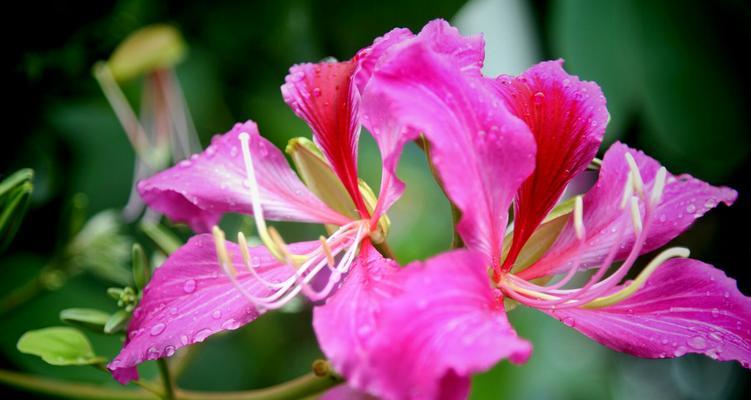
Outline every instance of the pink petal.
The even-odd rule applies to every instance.
[[[214,137],[211,144],[204,152],[140,182],[138,188],[140,195],[149,206],[165,214],[171,219],[188,223],[195,231],[206,231],[216,224],[224,213],[233,212],[252,214],[250,194],[243,159],[239,134],[246,131],[250,136],[250,149],[262,200],[264,215],[267,219],[340,224],[347,223],[348,219],[331,210],[309,191],[290,168],[283,154],[268,141],[259,135],[256,124],[250,120],[242,124],[238,123],[226,134]]]
[[[619,229],[631,229],[629,210],[620,210],[620,204],[629,169],[625,159],[625,154],[630,153],[636,161],[648,194],[652,187],[656,173],[660,166],[658,162],[640,151],[632,149],[621,143],[614,143],[605,155],[597,183],[583,198],[583,220],[587,235],[586,249],[581,258],[583,267],[594,266],[604,258],[612,247],[618,245],[617,240],[621,237],[622,245],[616,260],[624,258],[633,244],[634,236],[631,231],[619,235]],[[653,222],[647,233],[647,239],[642,253],[649,252],[662,246],[686,230],[698,218],[721,202],[731,206],[738,194],[728,187],[716,187],[686,174],[675,176],[668,173],[663,195],[656,208]],[[522,278],[529,279],[562,272],[567,269],[567,264],[577,256],[578,244],[573,223],[569,223],[563,230],[558,238],[546,255],[533,266],[519,273]]]
[[[357,167],[357,151],[359,136],[359,95],[353,82],[353,75],[358,67],[355,59],[343,62],[326,62],[315,64],[301,64],[292,66],[281,89],[285,101],[299,117],[306,121],[313,131],[315,141],[352,198],[361,215],[370,216],[359,190]]]
[[[341,287],[327,299],[325,305],[314,308],[313,323],[321,348],[336,370],[346,377],[348,383],[356,387],[364,387],[367,378],[365,368],[367,364],[367,350],[369,343],[378,330],[377,318],[384,301],[399,293],[399,288],[393,281],[394,275],[398,270],[398,265],[392,260],[383,258],[371,245],[365,245]]]
[[[595,156],[602,140],[609,117],[605,99],[599,86],[592,82],[580,81],[578,77],[567,74],[562,68],[563,60],[538,63],[519,77],[501,76],[497,79],[496,88],[513,114],[526,122],[534,136],[537,147],[536,166],[533,174],[529,176],[516,195],[513,243],[505,262],[510,265],[536,228],[556,203],[571,179],[585,169]]]
[[[419,132],[402,126],[397,116],[389,112],[389,101],[380,96],[377,90],[373,93],[361,88],[363,95],[363,122],[378,144],[383,164],[379,202],[375,214],[385,211],[401,196],[405,184],[396,177],[396,170],[404,144],[415,139]],[[439,18],[428,23],[416,37],[406,30],[395,30],[386,35],[384,40],[377,40],[372,49],[367,53],[372,60],[363,60],[361,64],[368,65],[373,64],[374,55],[381,57],[380,62],[390,57],[386,50],[390,50],[391,55],[398,53],[405,44],[414,41],[422,42],[433,51],[451,58],[464,74],[479,76],[484,57],[484,42],[480,36],[466,37],[461,36],[458,30]],[[376,65],[367,69],[368,77],[372,76]]]
[[[672,358],[688,353],[700,353],[722,361],[731,360],[739,361],[744,367],[749,368],[751,360],[751,298],[745,296],[738,290],[735,280],[728,278],[722,271],[700,261],[689,259],[673,259],[660,266],[647,281],[644,287],[621,303],[598,309],[563,309],[549,313],[580,332],[602,344],[615,350],[647,358]]]
[[[373,108],[380,112],[379,118],[387,120],[385,133],[376,131],[373,135],[412,135],[422,131],[430,141],[432,159],[449,196],[463,213],[458,229],[468,247],[479,250],[496,260],[500,259],[500,251],[510,203],[517,188],[533,169],[535,149],[534,140],[525,124],[509,113],[484,79],[473,73],[465,73],[466,68],[473,72],[476,64],[463,65],[469,58],[466,54],[478,56],[476,52],[453,52],[446,54],[436,52],[442,47],[438,43],[442,37],[456,35],[456,31],[444,26],[444,36],[439,35],[440,29],[427,29],[414,40],[401,45],[387,60],[382,61],[374,75],[366,96],[372,96]],[[469,38],[465,49],[476,49],[476,39]],[[465,56],[457,59],[457,54]]]
[[[211,335],[226,330],[233,330],[252,321],[261,314],[231,283],[228,277],[222,273],[216,257],[214,239],[210,234],[196,236],[168,258],[163,265],[155,270],[153,277],[143,292],[143,297],[135,311],[128,327],[128,338],[120,353],[108,366],[113,375],[123,384],[137,377],[136,366],[143,361],[172,356],[181,347],[202,341]],[[290,277],[293,272],[270,255],[264,247],[250,248],[251,258],[259,274],[267,280],[277,282]],[[251,295],[262,296],[270,294],[271,290],[259,282],[247,269],[238,268],[237,280]],[[244,265],[237,245],[227,242],[229,253],[238,267]],[[299,251],[312,249],[318,242],[292,245]]]
[[[424,262],[413,263],[396,275],[402,279],[403,294],[384,306],[371,351],[373,370],[367,390],[387,398],[433,399],[442,394],[447,398],[466,398],[470,374],[488,369],[504,357],[516,362],[524,362],[530,356],[531,344],[518,337],[508,322],[497,290],[491,288],[485,259],[480,253],[459,250],[441,255]]]
[[[326,391],[318,400],[375,400],[376,398],[354,388],[346,384],[342,384]]]

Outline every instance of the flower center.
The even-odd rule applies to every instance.
[[[666,249],[654,258],[633,281],[619,288],[616,288],[634,264],[642,249],[657,206],[662,196],[665,186],[667,171],[663,166],[657,172],[651,190],[648,194],[637,165],[631,154],[626,153],[626,160],[629,167],[629,172],[623,192],[620,208],[624,214],[630,214],[630,218],[618,218],[618,225],[614,231],[617,235],[606,255],[592,276],[580,288],[564,289],[573,279],[580,270],[582,257],[587,249],[586,232],[583,217],[583,202],[581,196],[576,197],[573,214],[574,229],[578,242],[578,249],[569,269],[557,282],[544,285],[533,283],[511,273],[504,274],[497,280],[496,284],[506,296],[529,306],[548,309],[578,307],[597,308],[613,305],[626,299],[642,287],[652,273],[663,263],[673,257],[689,257],[689,249],[677,247]],[[626,246],[628,242],[624,236],[630,229],[636,238],[631,243],[631,248],[622,265],[609,276],[605,276],[620,250]]]

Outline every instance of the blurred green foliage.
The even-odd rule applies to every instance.
[[[739,280],[742,290],[749,293],[750,276],[742,261],[751,257],[746,228],[751,211],[744,195],[751,191],[749,153],[749,75],[741,59],[748,56],[751,31],[751,8],[743,1],[585,1],[457,0],[314,1],[306,0],[213,2],[124,0],[41,6],[21,3],[11,19],[21,22],[33,21],[34,29],[19,29],[12,51],[12,125],[3,135],[0,179],[24,166],[35,170],[30,209],[13,243],[0,260],[0,293],[7,294],[42,271],[72,242],[88,218],[103,210],[123,207],[129,195],[134,158],[128,141],[90,73],[92,64],[107,57],[131,31],[152,23],[167,23],[182,31],[189,52],[176,70],[203,144],[215,133],[226,131],[236,120],[257,120],[262,134],[282,148],[292,136],[310,136],[309,130],[283,103],[279,88],[290,64],[332,57],[344,59],[396,25],[417,30],[431,18],[460,16],[462,30],[490,33],[488,51],[494,73],[519,73],[518,67],[545,58],[565,57],[568,71],[602,84],[612,117],[607,140],[621,139],[664,160],[671,170],[682,171],[739,189],[742,197],[733,209],[721,209],[706,217],[677,243],[690,246],[694,255],[720,267]],[[739,367],[694,356],[675,360],[641,360],[610,352],[544,315],[520,308],[510,315],[520,334],[533,342],[536,350],[528,365],[515,366],[505,362],[474,380],[473,398],[592,399],[644,399],[743,398],[749,387]],[[309,310],[296,313],[274,313],[263,316],[249,327],[211,339],[200,346],[178,384],[189,389],[230,390],[264,387],[309,371],[311,361],[320,356],[310,324]],[[67,308],[97,306],[112,315],[118,308],[105,291],[113,279],[120,285],[132,285],[128,269],[113,269],[106,261],[95,266],[115,274],[104,280],[89,274],[75,274],[60,289],[43,293],[14,312],[0,316],[0,366],[50,376],[117,386],[110,377],[89,367],[55,368],[16,350],[16,341],[25,331],[59,324],[59,313]],[[389,242],[402,262],[428,257],[448,247],[452,236],[450,208],[430,174],[421,151],[413,144],[406,148],[399,172],[408,189],[392,210]],[[361,141],[360,175],[375,189],[380,179],[379,157],[373,140],[365,133]],[[288,240],[311,239],[323,231],[320,227],[278,224]],[[116,336],[89,335],[97,354],[112,357],[121,345]],[[136,227],[125,227],[125,233],[144,245],[147,255],[159,249]],[[139,107],[140,79],[122,86],[135,109]],[[247,222],[235,217],[222,222],[231,233]],[[76,214],[77,192],[86,194],[88,208]],[[128,259],[131,244],[124,243],[115,255]],[[141,374],[155,377],[156,366],[147,362]],[[176,228],[181,240],[190,234],[185,228]]]

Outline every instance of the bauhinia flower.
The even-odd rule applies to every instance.
[[[301,292],[314,301],[326,299],[338,286],[337,296],[316,309],[314,324],[324,350],[338,371],[349,371],[350,357],[362,353],[357,348],[381,298],[389,297],[388,277],[396,270],[396,263],[383,257],[374,247],[384,243],[389,223],[385,213],[405,188],[392,175],[384,172],[378,199],[357,174],[357,146],[360,128],[360,100],[378,59],[388,48],[412,35],[407,30],[395,29],[348,61],[297,65],[291,68],[282,89],[284,99],[312,129],[314,142],[301,138],[293,139],[287,148],[302,177],[302,182],[289,166],[283,154],[259,134],[255,122],[236,124],[230,132],[214,138],[206,151],[139,183],[139,193],[149,206],[176,221],[187,222],[196,232],[212,230],[212,234],[199,234],[174,253],[155,272],[129,325],[127,340],[121,352],[107,367],[122,384],[137,377],[136,366],[144,360],[172,356],[178,348],[201,341],[217,332],[235,329],[252,321],[267,310],[280,308]],[[238,233],[238,244],[225,241],[224,233],[216,225],[223,214],[230,212],[252,214],[263,246],[249,247],[244,234]],[[273,227],[267,227],[266,219],[325,224],[330,234],[315,241],[287,244]],[[377,136],[385,165],[396,165],[400,150]],[[318,288],[311,281],[324,281]]]
[[[400,51],[382,59],[364,99],[365,109],[371,101],[380,104],[379,111],[390,115],[392,132],[403,132],[406,141],[420,132],[430,141],[430,156],[446,193],[462,214],[456,228],[466,247],[406,267],[392,279],[400,294],[382,307],[378,317],[378,335],[368,344],[370,380],[358,388],[389,398],[463,398],[468,392],[470,374],[489,368],[503,358],[522,363],[531,355],[531,344],[517,335],[506,318],[506,308],[520,303],[540,310],[596,341],[615,350],[649,358],[669,358],[691,353],[704,354],[718,360],[737,360],[747,369],[751,360],[751,302],[722,271],[700,261],[689,259],[687,248],[671,248],[661,251],[631,280],[625,280],[639,256],[660,248],[721,202],[730,205],[738,194],[729,188],[712,186],[688,175],[672,175],[654,159],[619,142],[611,146],[602,160],[596,184],[583,195],[561,203],[565,187],[593,162],[609,118],[604,97],[598,86],[565,73],[561,61],[541,62],[518,77],[502,76],[494,80],[480,75],[484,49],[480,37],[463,38],[445,23],[436,22],[431,32],[401,46]],[[448,43],[464,51],[448,54],[440,50]],[[595,273],[583,280],[574,278],[588,270]],[[513,224],[507,223],[513,203]]]

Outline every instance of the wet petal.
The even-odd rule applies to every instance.
[[[346,384],[342,384],[326,391],[320,398],[320,400],[375,400],[376,398],[356,389]]]
[[[623,229],[631,229],[630,213],[619,208],[629,169],[625,157],[626,152],[631,154],[636,162],[643,180],[646,193],[651,191],[657,171],[660,167],[659,162],[639,151],[620,143],[614,143],[604,157],[597,183],[583,198],[583,221],[587,233],[585,250],[581,257],[582,267],[596,266],[607,254],[613,246],[620,246],[616,260],[624,259],[634,242],[633,232],[619,233]],[[738,194],[728,187],[716,187],[686,174],[674,176],[668,173],[663,194],[655,209],[653,221],[647,232],[647,238],[642,253],[649,252],[662,246],[690,227],[693,221],[721,203],[731,206]],[[546,255],[531,267],[519,273],[525,280],[565,271],[576,256],[578,243],[573,223],[569,222]],[[642,211],[645,205],[641,202]]]
[[[423,132],[431,143],[430,151],[433,163],[449,196],[462,212],[462,218],[458,225],[458,230],[468,247],[479,250],[496,260],[500,258],[501,244],[508,216],[508,208],[516,190],[533,169],[535,146],[533,138],[525,124],[510,113],[482,77],[462,72],[465,67],[455,57],[456,53],[443,54],[436,51],[440,37],[437,33],[429,30],[430,34],[420,34],[417,39],[403,45],[378,67],[366,96],[372,96],[380,113],[387,118],[388,135],[414,136],[416,132]],[[454,30],[446,28],[445,35],[457,35]],[[471,37],[466,48],[473,48]]]
[[[718,360],[736,360],[748,369],[751,361],[751,299],[739,291],[734,280],[727,277],[724,272],[700,261],[689,259],[673,259],[660,266],[647,281],[644,287],[621,303],[598,309],[564,309],[548,313],[600,343],[615,350],[647,358],[672,358],[688,353],[704,354]]]
[[[537,149],[535,170],[519,189],[515,204],[514,236],[508,259],[511,263],[536,228],[559,199],[570,180],[585,169],[594,157],[602,140],[609,117],[605,99],[599,86],[592,82],[580,81],[578,77],[567,74],[562,68],[563,60],[540,62],[518,77],[502,76],[497,79],[495,86],[511,112],[527,124],[535,138]]]
[[[448,398],[465,398],[468,388],[470,375],[489,368],[502,359],[509,358],[515,362],[524,362],[530,355],[532,345],[518,337],[508,322],[497,291],[491,288],[485,258],[479,253],[461,250],[441,255],[427,261],[414,263],[404,268],[397,276],[401,278],[403,293],[385,305],[371,351],[373,370],[370,381],[365,389],[387,398],[440,398],[439,393]]]
[[[171,219],[188,223],[195,231],[207,231],[211,226],[216,224],[224,213],[231,212],[252,213],[251,202],[239,136],[244,131],[250,135],[250,149],[261,196],[264,215],[267,219],[340,224],[347,223],[348,219],[331,210],[309,191],[290,168],[282,153],[259,134],[255,123],[249,121],[242,124],[236,124],[230,132],[214,138],[211,145],[203,152],[179,163],[175,166],[140,182],[138,188],[140,195],[150,207],[164,213]]]
[[[313,324],[322,350],[336,371],[343,375],[349,384],[358,387],[364,387],[367,380],[368,353],[367,348],[374,335],[378,332],[377,319],[384,301],[399,293],[399,288],[393,281],[394,275],[398,270],[398,266],[393,260],[385,259],[371,245],[365,245],[341,287],[323,305],[314,309]]]
[[[202,341],[212,334],[227,330],[233,330],[252,321],[263,312],[257,309],[234,287],[227,276],[222,273],[217,259],[213,236],[207,234],[196,236],[167,259],[163,265],[155,270],[153,277],[143,292],[143,297],[135,311],[128,327],[128,337],[123,349],[107,367],[122,384],[138,377],[135,367],[143,361],[172,356],[181,347]],[[293,272],[288,266],[281,264],[261,246],[250,249],[251,260],[260,275],[268,281],[278,282],[290,277]],[[270,294],[272,290],[259,282],[247,269],[238,268],[237,281],[252,295],[261,296]],[[237,244],[227,242],[229,253],[238,267],[244,264]],[[311,250],[319,242],[310,242],[291,246],[293,251]]]
[[[315,141],[352,198],[361,214],[365,217],[369,214],[358,188],[357,157],[357,150],[360,130],[359,113],[360,97],[353,82],[353,76],[357,67],[356,61],[351,60],[343,62],[324,62],[316,64],[301,64],[292,66],[281,89],[285,101],[299,117],[306,121],[312,130]]]

